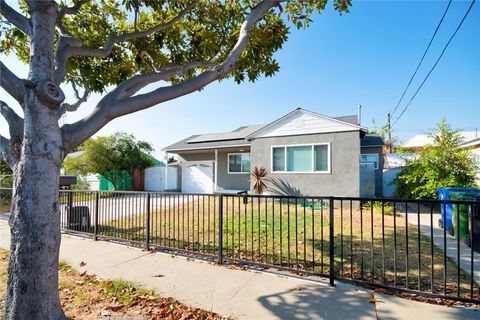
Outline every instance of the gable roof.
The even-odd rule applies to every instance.
[[[243,126],[229,132],[195,135],[186,138],[164,148],[161,150],[168,152],[191,151],[205,149],[223,148],[249,146],[250,144],[250,137],[259,132],[274,125],[291,116],[301,112],[344,126],[347,126],[349,130],[358,130],[366,132],[366,128],[362,127],[358,125],[358,119],[356,115],[351,115],[339,117],[327,117],[313,112],[298,108],[284,116],[266,125],[257,125]]]
[[[341,125],[348,128],[352,131],[357,130],[367,132],[366,128],[361,126],[353,122],[358,122],[357,119],[352,119],[357,116],[331,117],[325,116],[318,113],[306,110],[301,108],[297,108],[291,112],[272,122],[266,125],[254,132],[247,136],[247,139],[258,137],[262,132],[264,133],[278,125],[279,125],[286,120],[298,114],[302,113],[321,119],[334,123]],[[335,132],[334,130],[329,132]]]

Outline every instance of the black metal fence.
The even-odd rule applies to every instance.
[[[251,264],[261,267],[282,269],[298,273],[328,277],[332,286],[335,279],[440,298],[480,303],[480,202],[458,201],[349,198],[345,197],[308,197],[166,193],[144,192],[76,191],[60,191],[61,224],[63,232],[80,234],[100,239],[107,239],[150,249],[165,250],[197,255],[221,263]],[[451,228],[440,228],[438,224],[442,209],[453,213],[454,234],[450,234]]]

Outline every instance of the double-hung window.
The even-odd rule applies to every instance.
[[[375,169],[379,169],[379,155],[376,153],[370,153],[366,154],[361,154],[361,164],[373,164]]]
[[[237,153],[233,154],[228,154],[228,173],[249,173],[250,171],[250,153]]]
[[[286,146],[276,146],[272,147],[272,172],[292,172],[305,173],[309,172],[328,173],[330,172],[330,144],[316,144],[314,145]]]

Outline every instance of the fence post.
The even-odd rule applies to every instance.
[[[219,196],[219,222],[218,241],[218,262],[219,264],[223,264],[223,196],[221,193]]]
[[[150,206],[150,194],[151,193],[147,192],[147,203],[146,222],[146,237],[145,248],[148,252],[149,249],[150,239],[150,217],[151,213]]]
[[[72,215],[73,211],[73,195],[72,191],[68,190],[67,197],[68,209],[66,223],[66,229],[71,229],[71,224],[72,226],[74,222],[71,221],[73,220],[75,221]]]
[[[329,285],[333,287],[334,285],[335,287],[334,280],[335,275],[334,262],[334,199],[333,197],[329,197]]]
[[[94,232],[94,238],[97,242],[98,238],[98,227],[99,219],[98,215],[99,209],[99,191],[96,191],[95,194],[95,213],[94,217],[95,221]]]

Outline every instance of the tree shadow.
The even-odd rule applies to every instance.
[[[308,284],[300,287],[273,294],[263,296],[257,299],[262,305],[280,319],[345,319],[376,318],[375,304],[368,303],[372,296],[369,292],[361,292],[353,289],[349,290],[312,284]]]

